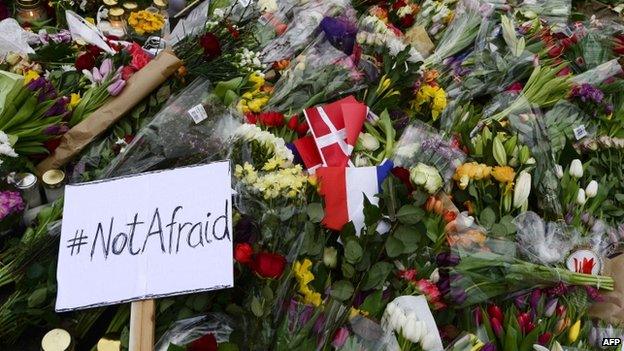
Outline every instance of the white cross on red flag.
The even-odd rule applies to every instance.
[[[329,104],[309,108],[303,111],[312,135],[295,140],[295,144],[307,169],[312,173],[319,167],[341,167],[352,166],[350,157],[368,113],[368,106],[356,100],[352,95]]]

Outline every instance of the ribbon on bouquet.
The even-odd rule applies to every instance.
[[[372,204],[378,204],[375,196],[380,190],[380,184],[386,178],[393,166],[391,161],[384,161],[380,166],[364,167],[355,167],[350,159],[354,148],[369,112],[368,106],[356,100],[353,95],[325,105],[312,107],[303,111],[307,122],[312,133],[293,142],[308,171],[317,174],[320,187],[320,194],[324,199],[324,205],[325,215],[322,223],[328,228],[339,231],[347,222],[352,221],[358,234],[364,225],[364,217],[363,212],[365,195]]]

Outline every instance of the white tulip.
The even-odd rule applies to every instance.
[[[422,331],[421,324],[419,324],[423,322],[418,321],[416,315],[412,311],[406,318],[406,323],[402,329],[402,333],[405,338],[409,340],[413,343],[418,343],[422,336]]]
[[[556,177],[560,179],[562,178],[564,173],[563,174],[563,169],[561,165],[557,164],[555,166],[555,173]]]
[[[570,175],[576,178],[581,178],[583,175],[583,167],[581,162],[579,159],[575,159],[571,162],[569,173],[570,171]]]
[[[519,175],[517,180],[515,190],[514,188],[513,204],[514,208],[519,208],[524,205],[527,201],[531,190],[531,174],[525,171],[522,171]]]
[[[361,133],[358,139],[358,143],[365,149],[371,151],[373,151],[378,149],[380,145],[379,141],[372,135],[368,133]]]
[[[436,346],[436,341],[434,335],[431,333],[426,332],[421,341],[421,346],[425,351],[434,350]]]
[[[587,199],[586,200],[586,195],[584,189],[579,189],[577,195],[576,202],[580,205],[584,205]]]
[[[562,347],[558,341],[555,341],[551,349],[551,351],[564,351]]]
[[[587,186],[585,190],[585,195],[586,193],[587,198],[592,198],[596,196],[597,195],[598,187],[598,183],[594,180],[592,180]]]
[[[437,267],[431,274],[429,279],[434,283],[437,283],[439,281],[440,277],[439,272]]]
[[[549,351],[549,349],[543,346],[538,344],[534,344],[533,346],[533,350],[536,351]]]

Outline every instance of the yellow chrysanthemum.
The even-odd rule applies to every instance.
[[[492,169],[491,167],[484,164],[480,164],[475,162],[469,162],[461,165],[457,168],[455,173],[453,179],[460,183],[458,185],[462,190],[467,187],[470,180],[476,180],[489,179]]]

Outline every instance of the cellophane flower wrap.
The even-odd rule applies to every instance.
[[[348,94],[364,88],[364,75],[358,68],[354,58],[335,48],[322,32],[313,41],[301,54],[292,59],[289,67],[275,85],[274,93],[265,110],[270,111],[289,111],[296,113],[303,109],[314,105],[329,98]]]
[[[156,169],[171,168],[219,158],[223,158],[223,143],[227,138],[232,125],[236,124],[236,118],[234,113],[222,106],[217,97],[211,94],[211,85],[208,80],[199,78],[174,97],[170,101],[147,125],[142,128],[123,153],[119,154],[111,163],[102,176],[109,177],[138,173]],[[198,122],[194,119],[189,111],[199,110]]]

